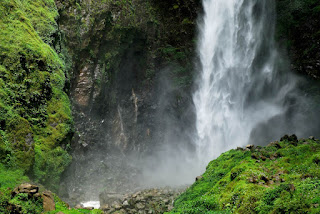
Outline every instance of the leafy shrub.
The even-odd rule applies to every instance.
[[[10,204],[17,207],[21,207],[21,211],[19,211],[23,214],[35,214],[42,213],[43,211],[43,204],[41,199],[29,198],[27,193],[21,193],[17,195],[14,198],[9,201]]]

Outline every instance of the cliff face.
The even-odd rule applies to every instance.
[[[74,160],[65,175],[65,184],[79,178],[79,185],[88,186],[94,180],[103,182],[107,178],[110,185],[125,189],[129,187],[123,185],[130,176],[140,173],[130,163],[130,154],[153,154],[167,138],[185,140],[190,145],[190,138],[185,134],[192,131],[193,119],[191,93],[194,71],[196,20],[201,8],[199,0],[180,1],[180,0],[153,1],[138,0],[122,1],[104,0],[98,1],[54,0],[3,0],[0,5],[0,155],[2,161],[6,166],[21,168],[37,181],[44,183],[52,187],[59,182],[60,176],[71,161],[71,157],[68,152],[72,153]],[[277,33],[279,43],[288,54],[294,70],[315,79],[319,79],[319,49],[319,2],[315,0],[300,1],[277,0],[277,14],[278,18]],[[120,169],[127,169],[132,172],[120,182],[104,175],[118,173]],[[305,91],[319,97],[319,90],[310,87]],[[92,174],[102,174],[93,180]],[[74,124],[71,113],[71,106],[73,110]],[[66,194],[74,187],[70,185]],[[73,136],[73,126],[77,131]]]
[[[291,63],[291,68],[295,71],[305,75],[306,74],[316,79],[320,79],[320,33],[319,29],[320,23],[320,5],[319,1],[313,0],[296,0],[292,1],[286,0],[277,0],[277,32],[278,40],[283,48],[287,50]]]
[[[175,1],[137,1],[56,1],[60,16],[58,24],[65,42],[62,46],[68,50],[69,58],[72,63],[70,70],[70,95],[74,112],[76,132],[72,145],[74,161],[65,175],[65,184],[70,188],[66,193],[72,193],[71,189],[81,189],[86,192],[81,186],[89,187],[93,180],[97,183],[96,189],[107,188],[98,186],[108,182],[112,188],[118,187],[123,190],[134,184],[126,181],[133,174],[137,174],[137,169],[132,169],[129,159],[130,155],[142,155],[156,151],[167,135],[182,135],[181,129],[184,123],[191,123],[192,117],[190,91],[191,87],[194,51],[195,23],[199,6],[199,1],[189,1],[185,2]],[[73,178],[79,178],[77,188],[73,187]],[[174,130],[169,131],[167,123],[173,123]]]
[[[53,187],[59,182],[60,175],[71,160],[71,156],[67,153],[66,148],[72,135],[72,124],[70,104],[65,89],[66,72],[62,54],[58,54],[54,48],[57,40],[55,36],[58,31],[56,20],[58,14],[54,1],[49,0],[45,1],[38,0],[34,1],[25,1],[5,0],[0,2],[0,25],[1,29],[0,34],[0,154],[1,162],[10,167],[22,169],[37,181]]]
[[[191,73],[192,65],[190,61],[194,49],[192,41],[194,34],[197,2],[190,1],[186,3],[172,2],[163,3],[140,1],[123,2],[115,1],[104,1],[100,2],[84,1],[77,3],[73,1],[56,1],[60,13],[59,26],[65,37],[65,44],[72,60],[71,75],[71,86],[70,95],[77,113],[81,113],[89,117],[97,117],[102,120],[107,116],[111,116],[115,126],[120,123],[120,115],[123,108],[132,114],[121,120],[128,121],[123,126],[129,123],[136,123],[139,115],[143,117],[139,112],[143,109],[151,111],[149,107],[143,105],[153,105],[157,100],[155,92],[158,80],[161,75],[161,69],[168,65],[174,67],[169,73],[175,82],[173,87],[180,92],[191,84]],[[136,128],[122,127],[131,133]],[[116,136],[118,131],[121,127],[114,127]],[[127,147],[123,141],[122,147]],[[134,142],[129,144],[133,146]]]
[[[73,164],[68,171],[74,176],[73,171],[85,174],[95,161],[107,156],[117,159],[110,162],[119,162],[119,154],[126,156],[133,151],[140,153],[156,150],[155,146],[165,138],[164,133],[168,133],[166,125],[170,122],[175,122],[175,130],[171,130],[172,135],[178,134],[182,123],[192,120],[190,108],[191,104],[189,93],[192,80],[192,62],[194,47],[195,21],[198,11],[199,1],[182,2],[178,1],[128,1],[124,2],[114,1],[24,1],[6,0],[1,3],[1,28],[1,59],[0,69],[1,81],[1,157],[8,166],[22,168],[37,181],[44,183],[52,187],[59,182],[60,175],[72,159],[67,150],[71,148],[74,158]],[[68,144],[73,134],[73,123],[71,117],[71,104],[74,113],[76,133],[72,144]],[[70,105],[67,93],[71,99]]]

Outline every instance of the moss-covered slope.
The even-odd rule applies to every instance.
[[[280,142],[275,142],[270,144],[266,147],[258,147],[244,150],[240,149],[228,151],[215,160],[209,163],[207,169],[202,178],[197,181],[184,193],[175,201],[175,209],[170,213],[262,213],[320,213],[320,172],[319,168],[320,160],[320,140],[306,139],[296,140],[295,136],[289,137],[285,136]]]
[[[64,63],[52,47],[54,39],[53,35],[57,32],[58,28],[55,20],[58,15],[54,0],[1,0],[0,5],[0,102],[0,156],[1,162],[13,168],[19,168],[33,177],[38,181],[52,186],[58,182],[60,175],[71,159],[66,150],[62,148],[67,142],[68,137],[72,131],[71,111],[68,96],[64,91],[65,81],[65,68]]]

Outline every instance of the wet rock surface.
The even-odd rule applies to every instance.
[[[99,191],[106,186],[110,190],[116,192],[125,192],[129,189],[135,191],[136,187],[137,174],[141,174],[141,164],[132,164],[131,156],[147,156],[154,152],[159,151],[158,147],[171,135],[178,139],[177,133],[181,133],[179,137],[191,147],[191,142],[183,132],[191,132],[192,128],[186,128],[184,124],[193,124],[192,100],[187,92],[186,88],[180,88],[172,79],[171,71],[162,68],[168,65],[161,60],[167,61],[167,57],[155,50],[167,48],[167,42],[179,44],[179,54],[182,43],[189,47],[193,46],[192,40],[185,40],[186,36],[193,38],[193,23],[186,25],[181,25],[182,17],[186,16],[195,20],[197,16],[196,9],[200,1],[190,1],[180,6],[191,13],[184,12],[180,14],[179,10],[170,11],[175,15],[176,19],[160,15],[169,12],[161,9],[172,7],[173,2],[145,1],[126,2],[112,1],[103,2],[87,1],[65,1],[57,0],[56,4],[59,11],[59,28],[66,38],[65,45],[71,60],[69,90],[75,125],[75,134],[70,145],[73,159],[72,163],[64,173],[58,194],[72,206],[89,198],[96,198]],[[134,20],[123,11],[125,7],[135,8],[135,15],[140,21]],[[174,25],[185,28],[183,32],[177,29]],[[163,17],[155,23],[153,17]],[[182,37],[176,35],[182,33],[184,39],[180,41]],[[162,10],[155,10],[151,8],[158,8]],[[187,48],[187,52],[194,50]],[[167,126],[173,124],[174,128]]]
[[[106,214],[113,213],[130,213],[134,214],[139,213],[143,214],[156,213],[163,213],[169,211],[173,208],[173,203],[176,198],[186,189],[186,187],[174,188],[167,188],[157,188],[142,190],[134,193],[128,194],[123,194],[111,193],[105,192],[100,194],[100,201],[101,205],[100,209],[102,209]]]

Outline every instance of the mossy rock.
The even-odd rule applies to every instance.
[[[289,137],[283,141],[273,143],[266,147],[260,147],[250,151],[242,150],[231,150],[223,154],[218,158],[210,162],[205,173],[203,175],[203,179],[197,181],[184,193],[174,202],[175,209],[169,213],[319,213],[320,209],[319,205],[320,201],[320,175],[319,164],[320,140],[304,139],[291,141]],[[260,158],[262,155],[266,158],[264,161]]]
[[[73,126],[70,101],[64,90],[67,75],[64,62],[57,53],[53,47],[57,39],[58,27],[56,21],[59,15],[54,0],[2,0],[0,4],[0,49],[0,137],[0,155],[2,162],[8,166],[18,168],[27,173],[36,180],[48,185],[53,188],[59,181],[59,176],[70,162],[71,157],[66,150],[62,149],[69,142],[73,132]],[[49,171],[51,176],[43,177],[43,173]],[[56,156],[57,161],[52,161],[52,156]]]
[[[16,157],[16,163],[17,167],[21,168],[27,171],[29,171],[33,163],[34,157],[34,147],[33,132],[29,123],[27,120],[21,117],[16,117],[11,120],[8,123],[6,130],[8,134],[8,139],[12,144],[12,149],[15,151],[14,154]]]

